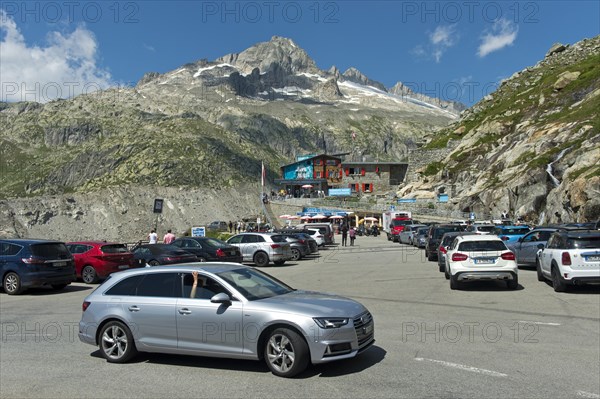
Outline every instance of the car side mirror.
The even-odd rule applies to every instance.
[[[544,248],[544,244],[538,244],[537,247],[539,250],[543,250]]]
[[[219,293],[215,295],[210,299],[212,303],[216,303],[229,304],[231,303],[231,299],[228,294],[224,293]]]

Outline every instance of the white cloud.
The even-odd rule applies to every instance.
[[[97,66],[98,45],[92,32],[82,27],[77,27],[72,33],[49,32],[45,46],[28,46],[15,21],[0,9],[0,33],[4,36],[0,44],[0,54],[2,61],[0,65],[0,100],[12,102],[19,101],[30,101],[45,102],[58,98],[68,98],[83,93],[88,93],[114,85],[109,72]]]
[[[497,51],[505,47],[513,44],[517,37],[518,31],[518,26],[510,20],[504,19],[500,19],[492,25],[491,30],[486,33],[482,38],[482,42],[478,49],[478,56],[483,57],[495,51]]]
[[[430,41],[435,45],[446,47],[449,47],[455,44],[455,42],[459,39],[455,31],[455,25],[449,25],[447,26],[439,25],[430,36]]]

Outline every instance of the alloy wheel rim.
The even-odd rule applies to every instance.
[[[85,268],[83,274],[82,279],[87,283],[92,281],[93,279],[93,271],[89,268]]]
[[[121,328],[115,325],[110,328],[106,329],[102,337],[102,344],[103,350],[107,356],[113,359],[118,359],[122,357],[125,353],[127,349],[128,342],[127,337],[125,331]]]
[[[278,334],[273,336],[269,339],[267,353],[268,360],[274,369],[280,372],[284,373],[288,371],[293,367],[295,360],[295,355],[293,346],[289,338],[282,334]]]
[[[13,275],[9,275],[6,279],[6,289],[11,292],[15,291],[17,287],[18,283],[18,281],[17,277]]]

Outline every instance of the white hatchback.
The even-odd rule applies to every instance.
[[[450,281],[450,289],[459,289],[462,282],[477,280],[502,280],[507,282],[508,289],[518,289],[518,269],[514,253],[510,251],[499,237],[491,235],[469,235],[467,236],[459,236],[455,238],[446,254],[446,276]]]

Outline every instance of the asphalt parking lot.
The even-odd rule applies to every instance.
[[[358,398],[387,397],[588,398],[600,398],[600,288],[582,287],[567,293],[555,293],[549,285],[537,281],[534,270],[520,269],[519,290],[510,291],[501,283],[474,283],[460,291],[452,291],[436,263],[427,261],[421,250],[391,242],[381,237],[357,237],[356,247],[334,247],[320,251],[320,257],[263,269],[296,288],[339,293],[362,302],[374,314],[376,345],[355,359],[311,367],[294,379],[275,378],[261,362],[150,354],[142,354],[127,365],[108,364],[92,346],[79,342],[77,334],[82,302],[93,287],[77,282],[61,292],[39,289],[15,297],[0,293],[0,397],[5,398],[72,398],[237,397]]]

